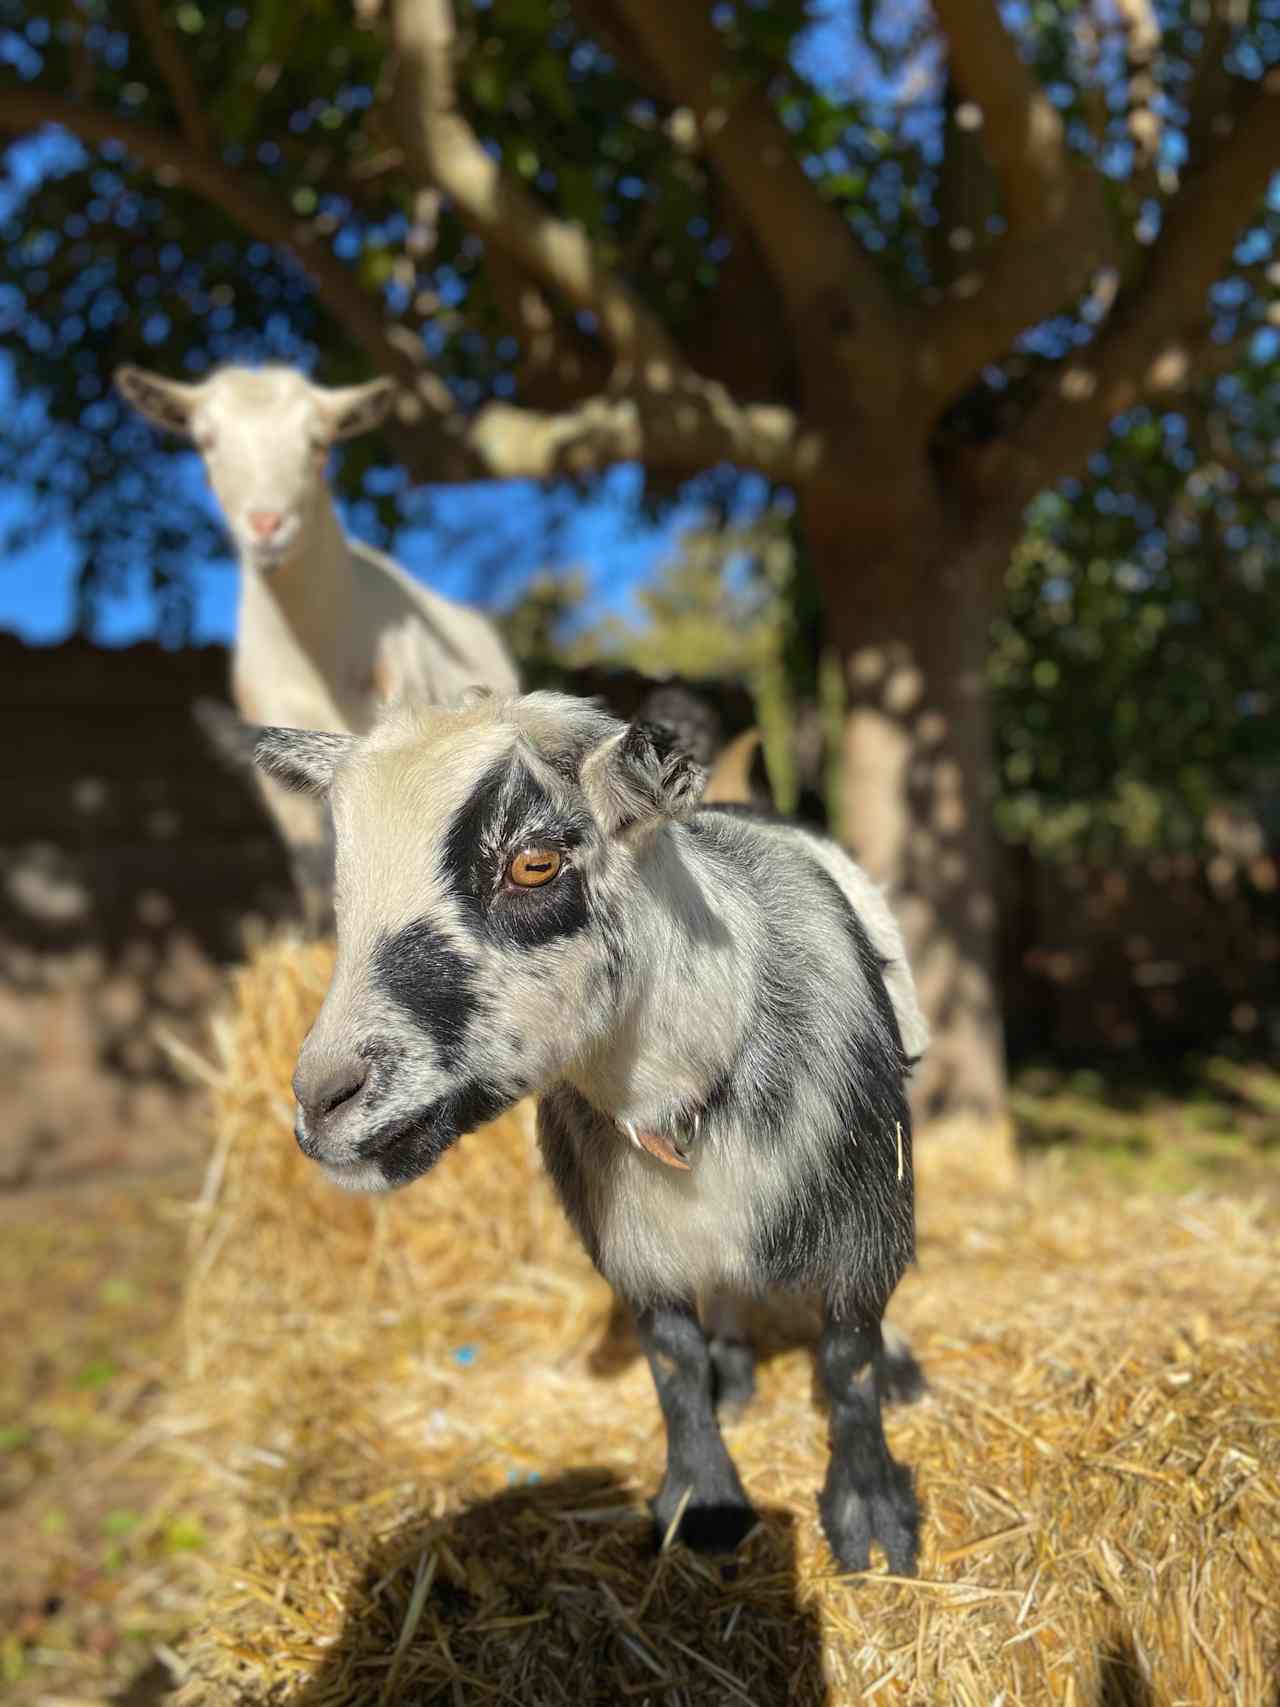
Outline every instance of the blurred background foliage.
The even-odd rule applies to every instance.
[[[179,646],[192,628],[191,564],[224,549],[187,451],[159,439],[110,392],[109,372],[124,359],[195,377],[228,358],[297,361],[334,384],[364,377],[371,363],[335,289],[305,273],[271,235],[355,279],[400,338],[421,343],[462,407],[540,387],[511,331],[502,270],[441,200],[412,183],[381,117],[386,49],[377,8],[334,0],[256,0],[252,6],[91,0],[0,0],[0,95],[48,91],[174,141],[170,167],[43,126],[6,150],[0,197],[0,330],[11,371],[0,437],[0,485],[22,499],[5,508],[0,553],[15,558],[56,527],[70,530],[80,555],[74,625],[88,635],[145,564],[156,634]],[[1215,800],[1275,810],[1280,648],[1277,198],[1274,194],[1215,294],[1216,336],[1238,354],[1173,411],[1123,416],[1086,473],[1038,499],[1011,562],[992,647],[999,823],[1005,836],[1057,854],[1194,845]],[[598,612],[583,574],[554,573],[559,527],[584,488],[560,481],[538,503],[549,569],[528,586],[512,584],[505,538],[471,517],[449,521],[425,477],[433,450],[425,434],[418,468],[398,441],[358,441],[335,474],[357,529],[381,544],[424,529],[434,555],[466,560],[472,595],[502,604],[522,655],[614,656],[648,671],[748,678],[770,717],[821,696],[818,607],[789,493],[725,468],[680,485],[650,472],[624,501],[661,516],[679,499],[703,516],[627,612]],[[470,123],[535,198],[585,225],[604,258],[669,325],[715,343],[706,318],[741,233],[680,122],[636,82],[585,4],[459,0],[459,91]],[[1001,231],[993,183],[964,168],[972,139],[942,70],[942,46],[924,8],[885,0],[855,10],[745,1],[715,14],[737,74],[762,76],[810,175],[904,294],[928,302]],[[1204,86],[1208,36],[1219,36],[1218,77],[1257,79],[1280,60],[1280,6],[1156,5],[1159,46],[1144,66],[1119,11],[1022,1],[1005,9],[1079,150],[1100,164],[1120,216],[1135,232],[1125,276],[1138,276],[1203,114],[1223,116]],[[1100,312],[1088,303],[1031,331],[954,409],[939,431],[981,442]],[[181,187],[204,156],[233,174],[228,194]],[[186,72],[176,80],[166,57],[176,45]],[[771,307],[743,297],[744,317]]]

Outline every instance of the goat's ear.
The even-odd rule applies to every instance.
[[[256,729],[253,753],[254,762],[261,770],[298,792],[322,795],[329,791],[337,765],[356,744],[356,737],[344,734],[311,731],[285,727],[266,726]]]
[[[384,377],[360,385],[336,388],[314,388],[319,394],[330,437],[334,441],[349,439],[373,430],[383,422],[390,410],[396,394],[396,381]]]
[[[201,387],[170,380],[147,370],[128,365],[123,365],[116,369],[113,378],[116,388],[135,409],[154,424],[167,430],[189,438],[191,417],[201,397]]]
[[[706,774],[677,743],[669,728],[637,720],[589,752],[581,768],[581,783],[595,812],[606,829],[610,832],[682,816],[699,803]]]

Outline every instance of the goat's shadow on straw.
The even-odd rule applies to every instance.
[[[749,1707],[823,1707],[827,1702],[817,1615],[799,1605],[793,1519],[784,1511],[765,1511],[757,1529],[732,1558],[700,1558],[680,1546],[658,1553],[647,1507],[610,1471],[571,1470],[544,1483],[508,1490],[442,1520],[411,1520],[377,1546],[347,1596],[348,1620],[320,1671],[288,1701],[288,1707],[376,1707],[504,1701],[527,1707],[615,1707],[630,1700],[698,1707],[743,1702]]]
[[[1096,1707],[1157,1707],[1155,1695],[1140,1666],[1136,1646],[1131,1636],[1122,1631],[1118,1631],[1100,1652]]]

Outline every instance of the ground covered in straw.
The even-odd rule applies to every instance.
[[[1071,1174],[1050,1155],[1011,1181],[976,1142],[921,1145],[920,1258],[890,1310],[925,1363],[930,1396],[890,1418],[893,1452],[914,1467],[926,1511],[919,1578],[838,1577],[815,1520],[826,1438],[810,1360],[814,1320],[802,1306],[760,1313],[761,1393],[727,1439],[761,1514],[760,1528],[731,1562],[652,1550],[645,1501],[660,1477],[664,1439],[647,1371],[541,1180],[524,1110],[461,1143],[433,1175],[393,1199],[350,1199],[330,1188],[292,1145],[288,1083],[295,1047],[325,986],[325,952],[276,945],[241,976],[216,1066],[213,1160],[194,1214],[181,1314],[182,1357],[135,1457],[163,1469],[165,1508],[202,1539],[164,1581],[188,1606],[181,1707],[247,1703],[341,1707],[399,1703],[902,1703],[1274,1706],[1280,1699],[1280,1301],[1276,1199],[1259,1170],[1248,1190],[1165,1190]]]

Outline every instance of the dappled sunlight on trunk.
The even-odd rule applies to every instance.
[[[1000,540],[987,542],[981,555],[951,551],[928,494],[903,491],[897,508],[883,497],[873,518],[831,492],[811,499],[805,510],[829,612],[829,636],[845,662],[847,698],[840,835],[875,880],[886,886],[903,929],[933,1040],[914,1082],[919,1117],[964,1114],[990,1119],[1001,1111],[1006,1096],[1003,1039],[995,981],[997,919],[994,896],[994,851],[986,797],[991,747],[983,680],[993,589],[998,584]]]

